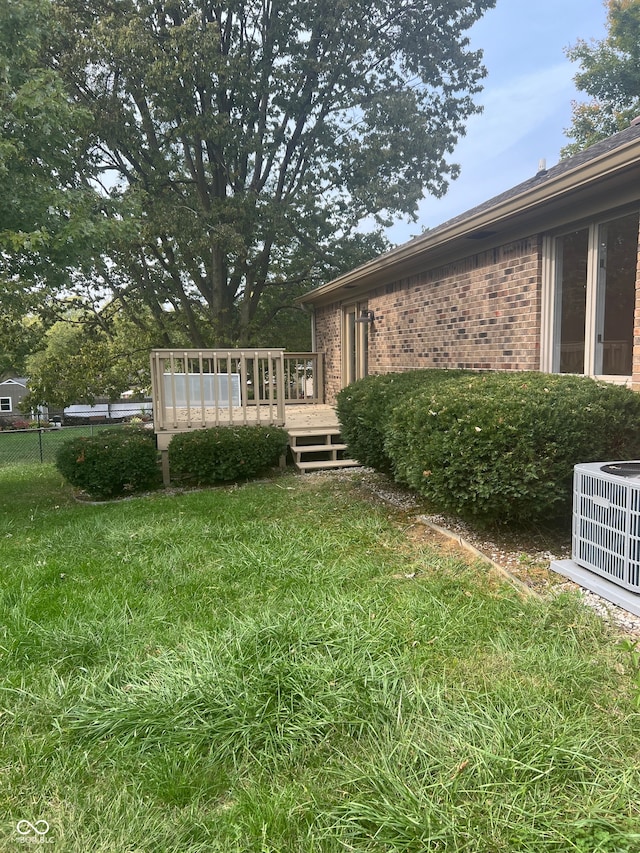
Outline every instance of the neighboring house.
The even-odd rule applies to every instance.
[[[13,420],[24,419],[24,415],[18,405],[28,392],[27,379],[20,377],[6,379],[0,382],[0,419]]]
[[[423,368],[451,368],[519,370],[585,374],[640,388],[640,266],[639,241],[640,179],[640,117],[632,126],[473,209],[314,290],[299,300],[313,311],[313,350],[324,353],[324,399],[332,403],[338,390],[361,376]]]
[[[108,403],[107,398],[101,399],[92,406],[88,404],[78,404],[59,409],[48,410],[43,407],[39,408],[41,417],[46,419],[50,413],[70,419],[103,420],[120,420],[137,416],[151,416],[153,407],[150,397],[138,398],[130,392],[124,395],[117,401]],[[0,382],[0,418],[10,421],[23,420],[28,416],[20,409],[19,404],[28,392],[28,378],[20,377],[6,379]]]

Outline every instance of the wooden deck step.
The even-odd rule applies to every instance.
[[[360,466],[361,463],[351,459],[342,459],[338,460],[333,460],[303,461],[295,464],[296,466],[301,472],[333,469],[340,468],[355,467]]]
[[[324,426],[326,427],[318,427],[314,428],[310,427],[306,427],[286,428],[290,438],[297,438],[330,437],[340,436],[340,427]]]
[[[295,466],[300,472],[353,467],[360,465],[357,461],[344,457],[348,447],[341,439],[339,426],[327,425],[313,427],[308,425],[288,429],[289,439],[289,445]]]
[[[347,449],[347,445],[340,443],[333,443],[329,444],[297,445],[290,445],[292,452],[296,455],[302,455],[308,453],[314,453],[330,451],[343,451]]]

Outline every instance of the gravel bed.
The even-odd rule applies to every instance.
[[[570,534],[563,538],[553,537],[551,542],[545,540],[545,534],[521,536],[506,534],[499,536],[480,532],[454,516],[426,512],[418,496],[371,469],[360,467],[310,473],[304,477],[328,477],[349,482],[404,513],[411,526],[420,525],[429,531],[434,542],[447,538],[456,543],[462,551],[486,558],[498,569],[509,576],[516,584],[525,587],[538,595],[548,595],[570,590],[579,592],[586,606],[590,607],[608,624],[618,632],[640,639],[640,618],[552,571],[549,566],[552,561],[571,558]]]

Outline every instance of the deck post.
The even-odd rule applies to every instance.
[[[161,461],[163,484],[166,488],[170,486],[170,473],[168,452],[168,448],[161,450]]]
[[[285,422],[285,389],[284,366],[284,360],[281,353],[278,357],[274,357],[276,378],[276,416],[278,425],[283,426]]]

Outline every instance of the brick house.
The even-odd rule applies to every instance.
[[[639,239],[640,183],[640,117],[628,128],[432,230],[311,291],[299,301],[312,311],[313,350],[325,353],[324,398],[330,404],[341,387],[365,375],[434,367],[579,373],[640,388],[640,262]]]

